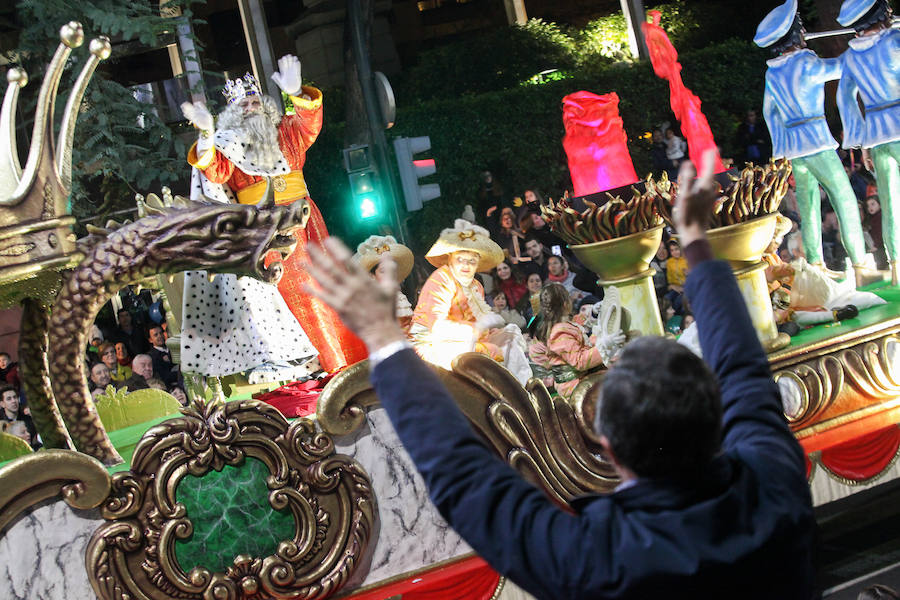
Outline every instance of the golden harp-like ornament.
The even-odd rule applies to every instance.
[[[473,427],[505,461],[519,471],[525,478],[539,486],[554,500],[565,504],[578,495],[610,491],[619,483],[612,466],[599,457],[599,444],[590,427],[592,415],[585,413],[585,395],[597,376],[582,383],[568,402],[558,397],[551,397],[542,383],[534,379],[524,389],[506,369],[485,355],[467,352],[457,358],[451,372],[435,367],[435,371]],[[368,379],[368,363],[359,363],[337,375],[326,387],[319,399],[316,418],[325,432],[336,434],[349,434],[364,422],[365,409],[376,404],[377,400]]]
[[[132,461],[132,471],[113,475],[113,491],[100,510],[107,522],[94,533],[86,551],[88,577],[97,596],[104,600],[131,598],[166,599],[170,598],[231,600],[258,598],[325,598],[339,590],[361,560],[372,532],[375,500],[367,474],[352,458],[335,454],[332,439],[316,429],[314,422],[305,419],[289,424],[276,409],[257,401],[238,401],[221,404],[196,403],[184,409],[184,415],[151,428],[138,445]],[[178,483],[187,475],[201,477],[210,471],[243,464],[245,458],[258,458],[268,467],[267,490],[263,490],[274,509],[288,509],[295,519],[294,538],[280,542],[274,554],[266,557],[236,556],[225,572],[213,572],[201,566],[184,573],[175,556],[175,541],[190,537],[194,528],[184,504],[177,501]]]
[[[0,469],[0,533],[25,510],[46,499],[61,495],[64,501],[74,508],[83,509],[95,508],[106,500],[111,488],[111,478],[103,465],[94,458],[74,451],[49,449],[20,457]]]

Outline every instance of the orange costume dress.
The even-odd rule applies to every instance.
[[[312,280],[301,265],[307,261],[306,245],[310,243],[320,244],[329,235],[320,211],[309,196],[302,170],[306,159],[306,153],[321,131],[323,121],[322,92],[314,87],[303,86],[302,91],[309,99],[290,95],[296,114],[284,116],[278,126],[279,147],[287,162],[287,167],[272,173],[276,204],[287,204],[307,197],[311,212],[306,228],[295,232],[298,242],[297,249],[284,261],[284,275],[277,286],[286,303],[319,353],[319,359],[324,370],[333,371],[363,359],[367,356],[364,344],[343,325],[336,313],[319,300],[308,295],[303,290],[303,284]],[[242,204],[256,204],[262,197],[267,183],[262,176],[246,174],[215,145],[198,157],[195,143],[189,152],[188,162],[202,172],[209,181],[215,184],[226,184]]]
[[[488,355],[499,362],[503,362],[503,352],[494,344],[476,339],[475,326],[478,319],[493,312],[484,300],[484,292],[481,284],[476,278],[466,289],[457,281],[448,265],[443,265],[433,272],[424,285],[413,314],[409,335],[417,352],[427,361],[447,369],[451,367],[452,360],[459,354],[475,350]]]
[[[569,397],[585,375],[605,365],[598,349],[586,342],[582,328],[571,322],[562,322],[553,326],[546,344],[538,340],[533,341],[529,347],[529,356],[534,365],[546,372],[535,372],[536,376],[543,378],[544,375],[553,377],[558,394],[564,398]]]

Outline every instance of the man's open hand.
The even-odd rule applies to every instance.
[[[396,281],[396,263],[385,253],[381,260],[388,272],[384,282],[378,282],[354,261],[348,248],[337,238],[329,237],[323,243],[327,252],[312,244],[308,248],[311,261],[308,266],[309,273],[318,284],[318,288],[309,285],[305,285],[306,292],[319,298],[334,309],[349,329],[363,340],[370,353],[392,342],[406,339],[396,320],[395,311],[398,288]]]
[[[197,102],[193,103],[187,102],[181,103],[181,109],[184,117],[196,127],[202,131],[211,131],[214,127],[214,120],[206,105],[202,102]]]
[[[302,87],[301,72],[301,64],[299,59],[295,55],[288,54],[278,60],[279,71],[273,74],[272,78],[282,91],[291,96],[299,96]]]
[[[696,178],[696,171],[692,163],[688,160],[683,161],[678,176],[678,193],[672,215],[674,224],[679,237],[681,247],[686,248],[691,242],[705,237],[705,232],[708,226],[714,202],[718,195],[717,188],[713,178],[713,172],[715,160],[715,153],[712,149],[703,154],[703,162],[701,175]]]

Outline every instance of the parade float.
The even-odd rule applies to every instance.
[[[194,269],[276,281],[279,269],[263,257],[290,254],[310,212],[304,201],[279,206],[267,192],[259,204],[210,204],[171,197],[147,198],[138,221],[94,230],[87,239],[75,240],[66,207],[76,115],[92,70],[110,52],[107,40],[91,41],[91,55],[66,106],[60,136],[54,139],[51,125],[56,88],[70,50],[83,42],[79,25],[70,22],[43,81],[26,166],[19,166],[12,130],[17,96],[28,76],[12,69],[0,119],[0,241],[0,302],[5,306],[24,305],[20,358],[29,404],[47,449],[17,457],[0,467],[0,587],[4,597],[125,599],[202,598],[515,598],[525,596],[481,561],[438,514],[370,386],[366,360],[337,372],[318,397],[315,415],[291,421],[269,404],[248,398],[222,400],[221,387],[192,386],[190,403],[176,412],[166,393],[141,401],[140,422],[129,421],[121,404],[95,405],[88,390],[83,363],[86,332],[100,306],[123,286]],[[776,332],[760,259],[775,230],[774,214],[785,192],[791,164],[781,161],[720,175],[721,190],[709,236],[717,257],[731,262],[782,393],[786,417],[807,455],[814,502],[819,506],[899,475],[895,463],[900,443],[900,290],[883,280],[868,287],[887,302],[844,322],[810,328],[788,340]],[[501,364],[482,354],[466,353],[437,373],[477,432],[498,455],[562,506],[582,494],[610,492],[617,484],[613,469],[600,456],[589,390],[604,374],[590,374],[567,401],[553,395],[535,378],[524,387]],[[670,217],[678,185],[665,179],[638,181],[631,168],[624,179],[604,181],[543,208],[548,222],[618,301],[624,338],[663,333],[647,267]],[[624,148],[624,130],[613,109],[610,130]],[[704,128],[690,111],[700,107],[686,96],[686,113],[674,112]],[[670,85],[683,88],[676,69],[668,69]],[[688,135],[692,151],[705,145]]]

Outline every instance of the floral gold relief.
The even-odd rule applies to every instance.
[[[592,410],[586,406],[587,391],[599,378],[595,377],[578,388],[570,401],[551,397],[542,383],[533,379],[525,390],[506,369],[485,355],[467,352],[457,358],[450,372],[435,366],[435,371],[475,430],[484,437],[495,452],[530,481],[541,487],[554,500],[565,504],[578,495],[610,491],[619,483],[611,466],[600,458],[598,441],[591,428]],[[319,399],[317,410],[318,422],[326,432],[342,435],[352,432],[365,422],[365,410],[378,402],[368,380],[368,365],[361,363],[338,374],[326,387]]]
[[[236,401],[223,404],[196,403],[184,409],[184,416],[166,421],[148,431],[133,454],[132,471],[114,474],[111,494],[100,510],[106,522],[94,534],[88,546],[85,559],[91,585],[100,599],[145,598],[157,600],[172,598],[199,599],[327,598],[342,587],[360,562],[372,534],[375,500],[368,475],[351,457],[335,454],[333,441],[306,418],[289,424],[277,410],[257,401]],[[222,573],[198,565],[186,572],[176,559],[175,542],[191,537],[195,527],[183,503],[177,501],[177,486],[186,475],[201,477],[213,470],[220,471],[227,465],[239,467],[248,459],[259,459],[269,469],[265,488],[259,489],[273,509],[289,511],[295,524],[293,538],[282,540],[270,556],[237,555]]]

